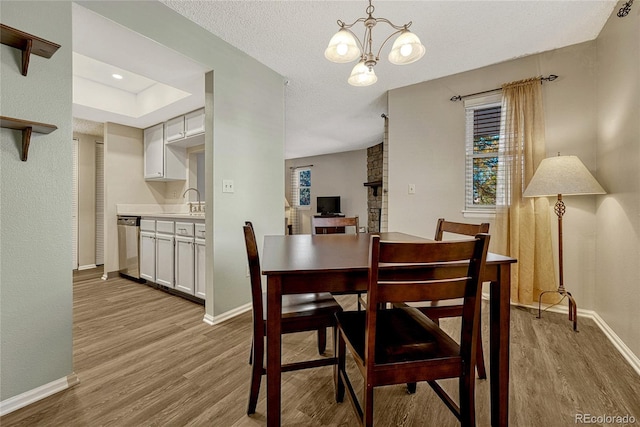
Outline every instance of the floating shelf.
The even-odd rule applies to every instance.
[[[382,183],[383,184],[381,180],[377,181],[368,182],[364,183],[364,186],[369,187],[371,187],[373,191],[373,196],[376,197],[377,197],[379,187],[382,187]]]
[[[50,58],[60,47],[60,45],[2,24],[0,24],[0,43],[22,50],[22,67],[21,72],[23,76],[27,75],[30,57],[31,53],[45,58]]]
[[[22,131],[22,148],[21,161],[27,161],[29,146],[32,132],[43,134],[48,134],[57,129],[57,126],[53,125],[18,119],[8,117],[0,116],[0,127],[10,129]]]

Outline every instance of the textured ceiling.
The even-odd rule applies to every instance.
[[[396,88],[594,39],[599,33],[616,4],[616,0],[592,1],[398,1],[374,0],[374,17],[385,17],[398,26],[413,21],[412,29],[426,47],[426,54],[419,62],[404,66],[391,65],[386,58],[391,46],[385,46],[375,71],[379,81],[374,85],[362,88],[349,86],[347,79],[355,63],[335,64],[326,60],[323,54],[329,40],[338,28],[336,20],[340,19],[349,23],[365,15],[367,1],[207,1],[161,0],[166,5],[284,76],[289,82],[286,89],[286,129],[285,158],[292,158],[358,149],[379,143],[383,136],[383,121],[379,116],[387,111],[387,91]],[[374,50],[391,32],[386,25],[380,24],[373,29]],[[361,37],[364,27],[354,33]]]

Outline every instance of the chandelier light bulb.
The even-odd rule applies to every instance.
[[[345,29],[340,29],[331,39],[327,48],[325,51],[325,57],[329,60],[336,63],[345,63],[353,61],[361,56],[360,48],[359,48],[355,39],[351,32]]]
[[[377,77],[372,67],[365,65],[364,61],[360,61],[353,69],[349,78],[348,79],[348,83],[354,86],[368,86],[373,84],[377,82]]]
[[[418,61],[424,54],[426,49],[421,43],[418,37],[414,34],[407,30],[404,30],[396,40],[395,40],[388,58],[390,62],[396,65],[405,65]]]
[[[400,49],[400,53],[403,57],[407,57],[408,56],[412,53],[413,49],[411,44],[404,44],[406,45],[402,45]]]

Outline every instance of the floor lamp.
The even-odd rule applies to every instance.
[[[538,319],[541,317],[541,301],[544,294],[549,293],[557,293],[569,299],[569,320],[573,322],[573,329],[577,332],[577,306],[573,297],[564,287],[563,270],[563,248],[562,219],[565,212],[565,206],[562,199],[562,195],[582,195],[607,194],[577,156],[562,156],[558,153],[557,157],[546,158],[541,162],[529,184],[524,192],[522,197],[532,197],[557,196],[557,200],[554,210],[558,218],[559,272],[559,285],[557,290],[542,292],[539,297]]]

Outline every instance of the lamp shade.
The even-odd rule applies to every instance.
[[[395,41],[389,54],[388,59],[391,63],[398,65],[403,65],[412,63],[420,59],[424,54],[426,49],[421,43],[418,37],[414,34],[405,29]]]
[[[353,69],[349,78],[348,79],[348,83],[354,86],[366,86],[374,84],[377,80],[374,70],[366,65],[365,65],[364,61],[360,61]]]
[[[361,53],[356,41],[351,32],[345,29],[341,29],[332,37],[325,51],[325,57],[329,60],[336,63],[345,63],[350,62],[360,57]]]
[[[547,158],[542,160],[529,184],[523,194],[524,197],[535,197],[563,195],[573,195],[606,194],[604,190],[578,157],[574,156],[559,156]]]

